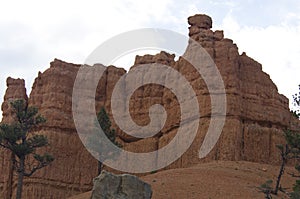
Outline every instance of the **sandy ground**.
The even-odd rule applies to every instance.
[[[243,199],[264,199],[264,194],[259,191],[258,187],[267,180],[271,179],[275,181],[280,166],[274,166],[262,164],[240,161],[241,162],[219,161],[209,163],[201,164],[188,168],[175,169],[163,171],[142,177],[142,179],[151,185],[153,192],[152,199],[223,199],[230,199],[234,198]],[[296,171],[291,167],[287,167],[282,180],[282,188],[291,188],[296,179],[287,174]],[[71,199],[89,199],[91,195],[91,192],[87,192],[70,198]],[[272,197],[275,199],[288,198],[284,193],[278,193],[280,195]],[[291,189],[287,189],[287,191],[291,191]]]

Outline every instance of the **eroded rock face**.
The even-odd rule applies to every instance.
[[[188,24],[192,26],[190,27],[197,27],[203,29],[208,29],[212,28],[212,21],[211,17],[204,14],[196,14],[196,15],[188,17]]]
[[[175,59],[175,54],[170,54],[163,51],[155,55],[149,55],[139,56],[137,55],[135,59],[134,65],[133,67],[137,65],[146,64],[157,63],[166,65],[171,66],[173,66],[175,64],[174,57]]]
[[[190,37],[202,45],[212,58],[220,72],[223,79],[226,92],[227,102],[226,122],[219,140],[209,155],[203,159],[198,158],[199,149],[206,133],[211,119],[211,104],[209,92],[204,81],[192,65],[181,57],[178,61],[174,61],[174,55],[163,52],[156,55],[137,56],[133,67],[143,64],[159,63],[170,66],[178,71],[188,80],[196,94],[200,110],[200,120],[198,132],[192,145],[182,157],[166,168],[173,168],[188,167],[200,162],[215,160],[244,160],[274,164],[278,163],[279,155],[276,145],[285,141],[282,135],[283,130],[288,128],[296,129],[300,127],[299,121],[290,114],[287,98],[279,93],[276,86],[271,80],[268,74],[264,73],[260,64],[245,54],[240,55],[237,47],[232,40],[224,38],[223,31],[211,31],[212,22],[211,18],[205,15],[196,15],[187,19],[190,25],[189,32]],[[47,150],[56,158],[52,165],[37,172],[33,178],[25,179],[23,198],[41,198],[46,197],[62,198],[89,190],[92,186],[92,179],[97,175],[97,162],[84,147],[78,136],[74,125],[72,113],[72,91],[75,78],[80,65],[71,64],[55,59],[46,71],[38,74],[33,85],[28,104],[39,108],[40,112],[48,121],[38,130],[49,138],[50,145]],[[155,104],[163,105],[167,113],[167,119],[164,127],[159,133],[152,137],[144,139],[135,138],[120,130],[115,123],[111,111],[111,97],[115,84],[127,72],[123,69],[109,65],[99,82],[95,98],[97,111],[103,105],[108,112],[124,149],[134,152],[145,152],[154,151],[167,145],[176,134],[180,123],[180,107],[176,97],[169,89],[158,85],[145,85],[137,89],[133,94],[129,103],[129,107],[132,118],[138,125],[146,125],[150,122],[149,115],[149,108]],[[3,113],[3,122],[11,122],[8,104],[10,100],[20,98],[27,100],[24,80],[7,79],[7,89],[2,107]],[[3,160],[0,168],[4,174],[0,176],[0,197],[7,196],[9,188],[9,154],[1,151],[0,156]],[[161,155],[157,160],[164,160],[167,156]],[[16,188],[16,178],[11,186]],[[213,74],[209,78],[215,78]]]
[[[1,107],[3,113],[3,117],[2,122],[7,123],[9,123],[13,121],[11,109],[10,104],[11,101],[15,99],[24,99],[27,103],[28,99],[26,92],[25,83],[24,79],[16,79],[9,77],[8,77],[6,81],[7,85],[7,89],[4,97],[4,101]]]
[[[90,190],[92,182],[92,178],[97,174],[97,162],[83,146],[76,132],[73,122],[71,109],[72,107],[72,91],[73,85],[79,65],[69,64],[56,59],[50,65],[49,69],[42,73],[39,72],[38,77],[35,79],[30,96],[28,100],[26,94],[24,80],[16,80],[9,78],[7,80],[8,89],[7,89],[2,107],[3,113],[3,118],[2,122],[10,122],[8,115],[9,109],[5,108],[7,103],[12,100],[20,98],[26,99],[29,106],[34,106],[39,109],[39,113],[45,117],[48,121],[35,133],[41,133],[47,136],[50,144],[47,148],[47,152],[53,155],[55,159],[53,164],[38,171],[34,174],[33,178],[24,178],[23,198],[62,198],[79,193],[85,190]],[[13,187],[12,194],[14,198],[17,179],[13,178],[13,184],[10,186],[7,180],[8,176],[4,175],[0,180],[1,186],[8,187]],[[0,151],[5,161],[10,159],[10,153]],[[3,189],[0,197],[10,194],[8,189]],[[9,161],[2,165],[7,169],[7,165]],[[83,166],[82,162],[90,162]],[[12,171],[2,172],[8,174]]]
[[[94,182],[91,199],[151,199],[152,193],[151,186],[148,184],[142,181],[137,177],[133,175],[126,174],[120,175],[115,175],[106,171],[102,171],[100,175],[94,179],[93,184]]]

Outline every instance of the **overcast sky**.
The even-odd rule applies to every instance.
[[[291,99],[292,94],[296,92],[300,83],[300,0],[266,0],[262,1],[256,0],[231,1],[221,0],[214,1],[204,0],[153,0],[149,1],[133,0],[117,0],[103,1],[99,0],[91,1],[70,1],[66,0],[38,1],[29,0],[23,1],[10,0],[8,1],[0,0],[0,94],[2,102],[6,86],[6,78],[10,76],[16,78],[25,78],[28,95],[33,82],[39,71],[43,71],[49,67],[49,63],[55,58],[69,62],[81,64],[94,49],[104,41],[117,34],[134,29],[148,27],[169,29],[187,35],[188,31],[187,17],[199,13],[209,14],[213,19],[213,30],[219,29],[224,30],[225,37],[230,38],[238,45],[240,53],[245,52],[251,57],[263,64],[263,70],[269,74],[281,93]],[[122,67],[126,66],[125,62]]]

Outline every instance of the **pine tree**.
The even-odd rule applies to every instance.
[[[296,108],[296,110],[291,110],[292,114],[298,118],[300,118],[300,84],[299,86],[299,90],[297,94],[296,92],[293,96],[293,104]]]
[[[293,199],[299,199],[300,197],[300,180],[299,176],[297,176],[298,178],[295,183],[293,187],[293,191],[290,195],[290,198]],[[298,172],[300,172],[300,166],[298,165],[295,166],[295,167]]]
[[[300,84],[299,86],[299,92],[293,95],[294,105],[294,106],[298,108],[292,112],[296,117],[300,118]],[[291,193],[291,197],[292,199],[296,199],[300,198],[300,179],[298,175],[298,178],[295,183],[293,188],[293,192]],[[299,134],[296,138],[296,139],[292,137],[288,139],[290,140],[289,142],[293,141],[298,147],[298,153],[300,150],[300,146],[299,141],[300,143],[300,137]],[[296,165],[295,168],[299,173],[300,171],[300,165]],[[296,153],[295,155],[297,155]]]
[[[286,164],[290,159],[300,159],[300,136],[299,132],[296,132],[290,131],[289,130],[285,132],[285,136],[286,144],[284,145],[277,145],[277,147],[280,151],[281,159],[281,165],[278,176],[276,181],[276,185],[274,190],[272,193],[276,195],[277,195],[278,191],[280,188],[280,184],[281,178],[284,172]]]
[[[10,104],[12,108],[14,116],[14,122],[10,124],[0,124],[0,146],[5,149],[11,151],[12,155],[12,161],[14,169],[18,173],[18,178],[16,198],[21,199],[22,194],[23,180],[24,176],[29,177],[33,175],[36,171],[50,164],[54,159],[52,156],[47,153],[42,155],[37,153],[36,150],[38,148],[43,147],[48,145],[48,141],[47,137],[43,135],[35,134],[33,130],[35,128],[46,121],[42,116],[38,114],[38,109],[35,107],[29,107],[26,102],[22,99],[14,101]],[[27,163],[30,156],[32,156],[35,160],[34,164]]]
[[[123,147],[120,143],[116,141],[116,131],[111,126],[111,122],[107,113],[104,107],[101,107],[101,108],[97,115],[97,121],[100,125],[104,133],[110,141],[114,144],[119,147]],[[103,149],[106,153],[107,158],[112,158],[116,157],[116,156],[115,152],[108,151],[106,150],[109,150],[104,148],[103,141],[99,135],[97,131],[97,134],[94,134],[90,137],[88,137],[88,143],[89,149],[100,156],[100,153],[104,151],[98,151]],[[100,174],[103,168],[103,166],[102,162],[98,160],[98,175]]]

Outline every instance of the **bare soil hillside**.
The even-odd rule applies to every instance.
[[[143,180],[151,184],[153,192],[153,199],[204,199],[231,199],[235,198],[240,199],[264,199],[264,194],[259,191],[258,187],[266,181],[270,179],[275,180],[280,166],[275,166],[241,161],[237,162],[225,161],[216,161],[209,163],[201,164],[188,168],[175,169],[163,171],[142,177]],[[288,174],[296,171],[291,167],[287,167],[282,180],[282,187],[290,191],[295,179]],[[91,192],[87,192],[70,198],[71,199],[89,199],[91,195]],[[285,194],[279,192],[279,195],[272,198],[287,198]]]

